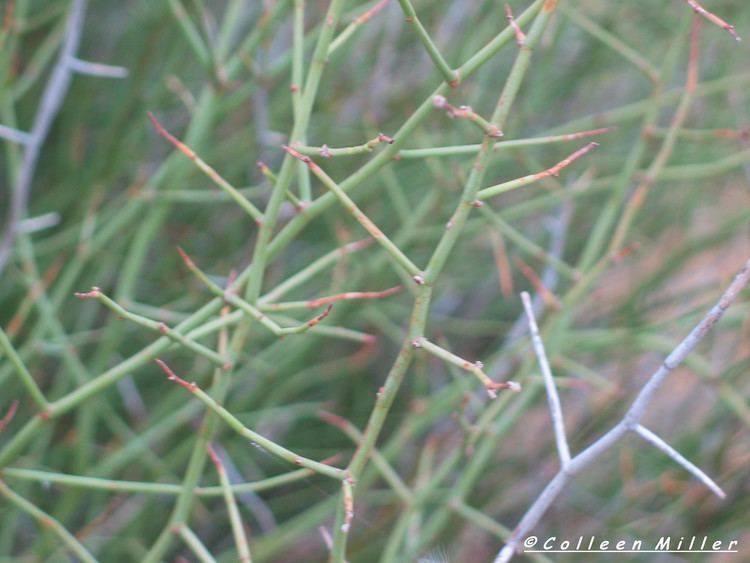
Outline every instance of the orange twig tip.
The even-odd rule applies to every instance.
[[[11,421],[16,413],[19,402],[17,399],[12,402],[8,411],[3,417],[0,421],[0,432],[3,432],[6,427]]]
[[[505,7],[506,18],[514,31],[516,36],[516,42],[519,47],[524,45],[526,38],[526,36],[516,21],[512,13],[511,7],[506,2]]]
[[[310,319],[307,323],[309,327],[313,327],[318,324],[329,315],[334,305],[329,304],[323,312],[312,319]]]
[[[84,299],[99,298],[101,295],[101,290],[99,287],[93,286],[89,292],[78,292],[74,293],[75,298]]]
[[[196,383],[192,382],[188,382],[178,376],[167,366],[165,362],[157,358],[155,361],[160,367],[167,375],[169,380],[173,381],[182,386],[191,392],[195,392],[198,388]]]
[[[179,246],[177,246],[176,249],[182,260],[189,269],[195,268],[195,264],[186,252]]]

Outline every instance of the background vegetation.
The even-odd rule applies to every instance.
[[[13,131],[36,132],[47,86],[61,64],[74,73],[39,147],[25,214],[0,275],[0,416],[4,416],[0,441],[0,556],[7,561],[59,561],[92,553],[100,561],[237,560],[242,546],[229,522],[242,521],[254,561],[321,561],[344,556],[350,561],[412,561],[436,550],[457,562],[489,561],[558,467],[550,416],[518,295],[523,289],[536,295],[537,315],[560,393],[572,451],[578,452],[618,421],[649,375],[713,304],[750,254],[750,52],[721,28],[702,19],[695,89],[687,88],[692,10],[684,0],[565,1],[544,17],[543,1],[509,1],[534,53],[527,68],[518,67],[520,49],[500,2],[418,0],[412,4],[432,44],[403,16],[410,2],[240,1],[89,2],[82,19],[77,58],[118,67],[86,67],[62,58],[79,0],[5,0],[0,42],[1,204],[8,221],[30,143]],[[745,295],[658,393],[646,416],[647,425],[718,482],[728,496],[722,501],[661,452],[629,437],[572,482],[533,531],[541,536],[657,539],[663,535],[737,539],[748,554],[749,305]],[[475,179],[480,190],[548,169],[594,140],[600,145],[554,175],[539,175],[527,186],[487,196],[465,221],[453,214]],[[325,177],[333,179],[408,258],[366,240],[369,233],[333,195]],[[394,397],[370,458],[355,453],[379,394]],[[169,382],[155,358],[226,405],[235,429],[182,386]],[[750,12],[742,0],[705,0],[705,5],[750,38]],[[179,256],[179,245],[218,288],[243,275],[226,309]],[[426,285],[415,284],[409,263],[423,270],[447,231],[458,236]],[[308,301],[345,292],[367,292],[336,301],[329,315],[304,333],[278,336],[267,328],[300,326],[324,312],[328,303]],[[484,362],[470,370],[523,386],[492,399],[460,358]],[[168,140],[171,132],[241,194],[219,186]],[[520,80],[511,105],[500,109],[502,140],[484,135],[501,92],[514,93],[508,77]],[[209,441],[233,489],[240,513],[233,518],[209,454]],[[307,461],[295,469],[295,455],[345,469],[354,455],[354,483]],[[325,178],[281,149],[291,142],[324,169]],[[382,389],[396,358],[406,358],[403,384]],[[613,127],[586,139],[547,137]],[[354,487],[354,514],[348,534],[345,498]],[[475,155],[499,140],[478,172]],[[410,345],[420,335],[430,341],[420,350]],[[99,286],[88,301],[73,296]],[[456,87],[444,84],[461,67]],[[464,119],[467,104],[481,119]],[[166,129],[160,136],[147,111]]]

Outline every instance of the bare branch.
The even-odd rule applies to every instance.
[[[71,57],[68,61],[69,68],[76,73],[89,76],[108,78],[116,78],[120,79],[128,76],[129,70],[125,67],[85,61],[76,57]]]
[[[645,440],[666,454],[693,475],[715,494],[722,499],[726,497],[724,491],[707,475],[699,468],[689,461],[657,435],[641,425],[634,427],[634,432]]]
[[[703,17],[712,23],[720,27],[726,31],[737,41],[741,41],[741,39],[736,32],[734,27],[719,17],[705,9],[697,0],[684,0],[693,10],[697,14]]]
[[[6,126],[0,125],[0,138],[19,144],[24,145],[28,145],[31,141],[31,134]]]
[[[521,297],[527,317],[533,345],[543,376],[554,430],[559,457],[563,468],[568,464],[571,458],[565,431],[564,422],[560,401],[551,370],[534,314],[529,293],[522,292]]]
[[[607,432],[575,457],[557,473],[527,511],[496,558],[494,563],[503,563],[509,561],[519,548],[524,537],[539,521],[570,479],[578,473],[589,466],[606,451],[616,444],[629,431],[633,431],[669,455],[708,486],[716,494],[723,497],[723,491],[699,470],[655,435],[641,426],[640,421],[654,395],[669,374],[674,371],[720,319],[737,296],[750,280],[750,258],[725,291],[717,303],[667,357],[659,369],[653,373],[622,419]]]
[[[5,232],[0,247],[0,272],[2,272],[10,257],[16,239],[20,232],[20,224],[26,214],[31,185],[40,151],[52,123],[59,110],[66,95],[72,78],[72,70],[68,63],[77,50],[82,32],[86,4],[86,0],[73,0],[69,13],[66,35],[57,61],[43,93],[37,110],[32,129],[26,142],[26,149],[19,173],[17,184],[12,192]]]

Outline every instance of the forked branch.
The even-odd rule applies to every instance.
[[[618,442],[629,432],[633,432],[662,451],[695,476],[720,498],[724,497],[723,490],[701,470],[687,460],[655,434],[642,426],[640,422],[649,404],[664,381],[684,360],[720,319],[741,291],[750,282],[750,258],[725,291],[717,303],[667,357],[658,370],[651,375],[622,419],[607,432],[581,452],[566,462],[533,503],[514,530],[506,544],[497,555],[494,563],[503,563],[509,561],[520,547],[523,539],[536,525],[570,480],[587,467]],[[553,421],[555,417],[556,407],[552,407]]]

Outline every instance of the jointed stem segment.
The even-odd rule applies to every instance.
[[[172,340],[197,354],[206,358],[215,365],[227,370],[231,369],[233,363],[227,358],[222,356],[213,350],[196,342],[163,322],[159,322],[130,312],[104,294],[98,287],[93,287],[89,292],[81,293],[75,293],[75,296],[81,299],[96,299],[118,315],[150,330],[166,336]]]
[[[374,223],[354,202],[339,185],[334,182],[312,159],[285,145],[284,150],[293,157],[305,163],[316,177],[336,196],[345,208],[386,251],[396,265],[404,269],[406,273],[413,277],[421,276],[421,271]]]
[[[482,200],[534,183],[551,176],[558,176],[562,170],[590,152],[600,144],[592,141],[553,166],[543,171],[482,189],[478,191],[477,197]]]
[[[207,164],[191,149],[168,132],[150,111],[148,116],[152,124],[158,133],[172,144],[186,156],[195,163],[198,168],[221,189],[225,191],[231,198],[257,222],[262,220],[263,215],[257,207],[248,200],[233,186],[228,182],[214,169]]]
[[[178,376],[161,360],[157,359],[156,362],[167,375],[169,379],[175,382],[189,391],[194,395],[231,428],[240,435],[250,440],[272,454],[294,465],[304,467],[331,478],[341,480],[346,478],[346,471],[298,455],[246,427],[225,408],[216,402],[213,398],[198,387],[195,383],[186,381]]]
[[[302,333],[315,326],[328,316],[333,306],[330,302],[323,312],[302,324],[292,327],[281,327],[258,309],[229,290],[223,289],[217,285],[203,272],[198,268],[190,257],[181,248],[177,247],[178,252],[187,267],[212,293],[221,298],[227,303],[241,310],[261,324],[277,336],[283,336]]]
[[[499,383],[492,380],[483,370],[483,364],[480,362],[470,362],[456,355],[433,343],[424,337],[419,337],[412,340],[412,346],[415,348],[421,348],[446,362],[472,373],[484,386],[488,394],[492,398],[496,398],[498,390],[507,389],[517,392],[521,390],[521,386],[517,383],[512,381]]]

